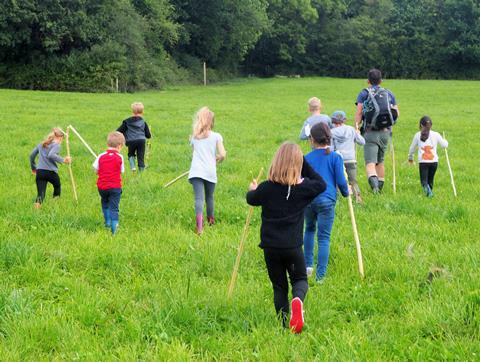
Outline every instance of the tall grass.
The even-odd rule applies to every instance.
[[[478,119],[480,82],[390,80],[385,85],[396,93],[402,116],[394,130],[397,164],[397,195],[392,194],[391,159],[386,158],[387,178],[384,194],[376,198],[369,194],[363,167],[359,167],[359,178],[366,205],[355,208],[365,261],[366,280],[359,279],[346,199],[338,201],[332,238],[330,263],[325,284],[311,287],[305,302],[307,328],[299,337],[281,329],[275,319],[271,289],[259,244],[259,209],[255,212],[232,303],[226,303],[227,288],[247,210],[244,197],[247,185],[261,167],[267,167],[276,148],[285,140],[296,140],[306,113],[306,100],[313,95],[321,97],[327,113],[343,108],[352,121],[356,94],[366,84],[361,80],[314,78],[241,81],[217,86],[171,88],[165,91],[130,94],[92,94],[12,91],[0,90],[2,131],[0,175],[0,353],[2,360],[44,360],[48,359],[119,360],[259,359],[264,360],[478,360],[480,355],[479,197],[477,155],[480,151]],[[28,163],[29,152],[53,126],[73,124],[97,153],[104,149],[106,135],[128,116],[130,102],[143,101],[154,136],[149,168],[141,175],[125,174],[118,235],[113,239],[102,225],[100,203],[91,166],[94,158],[72,134],[73,169],[78,186],[79,202],[75,205],[66,167],[61,167],[62,198],[52,201],[50,191],[42,210],[34,210],[35,187]],[[194,111],[206,104],[216,113],[216,130],[224,136],[228,158],[219,168],[219,182],[215,193],[217,224],[199,237],[195,236],[192,188],[185,179],[165,190],[162,185],[189,168],[191,150],[188,141]],[[434,130],[445,131],[450,144],[449,154],[456,177],[458,199],[453,197],[446,163],[441,150],[434,199],[425,199],[420,189],[417,167],[408,167],[404,162],[420,116],[431,115]]]

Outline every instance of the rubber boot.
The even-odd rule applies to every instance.
[[[384,184],[384,180],[378,180],[378,186],[379,192],[382,192],[383,190]]]
[[[215,220],[214,216],[207,216],[208,223],[211,227],[212,226],[215,224]]]
[[[131,156],[128,158],[129,160],[130,167],[132,171],[136,171],[135,162],[135,157],[133,156]]]
[[[199,236],[200,235],[203,233],[203,214],[197,214],[196,217],[196,232]]]
[[[102,210],[105,222],[105,227],[110,228],[111,226],[111,221],[110,212],[109,208],[102,208]]]
[[[373,193],[376,194],[380,193],[379,192],[379,184],[378,177],[376,176],[370,176],[368,179],[368,181]]]
[[[111,220],[111,229],[112,235],[115,235],[117,233],[118,229],[119,221],[117,220]]]

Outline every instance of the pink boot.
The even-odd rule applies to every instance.
[[[197,214],[196,217],[196,232],[199,236],[200,235],[203,233],[203,214]]]

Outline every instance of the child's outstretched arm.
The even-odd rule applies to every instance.
[[[54,144],[51,148],[46,157],[55,162],[62,163],[64,163],[65,161],[65,159],[60,156],[59,157],[60,145],[56,144]],[[66,163],[70,163],[68,162],[66,162]]]
[[[216,159],[217,163],[219,163],[223,161],[226,157],[226,151],[223,144],[223,140],[218,140],[216,146],[217,150],[216,151]]]
[[[249,186],[249,190],[246,195],[246,200],[249,205],[254,206],[261,206],[263,203],[263,188],[261,183],[260,188],[258,184],[257,185],[257,180],[253,180]]]
[[[145,137],[148,139],[150,139],[152,136],[149,128],[147,123],[145,121]]]
[[[34,174],[36,171],[36,165],[35,161],[36,157],[37,156],[39,152],[38,147],[35,147],[33,151],[31,153],[29,157],[31,169]]]
[[[336,183],[343,197],[348,197],[349,193],[349,189],[347,181],[345,177],[344,165],[343,160],[341,156],[339,156],[339,157],[335,159],[335,163],[334,167],[335,171],[335,175]]]
[[[439,143],[442,148],[448,148],[448,141],[439,134],[438,135],[437,142]]]
[[[303,125],[300,132],[300,136],[299,136],[301,140],[308,140],[310,133],[310,129],[311,127],[307,120],[306,120]]]
[[[419,139],[419,135],[417,132],[413,138],[412,142],[409,149],[408,161],[411,163],[413,163],[414,159],[414,153],[418,145]]]
[[[121,125],[117,130],[119,132],[123,134],[124,135],[125,135],[127,130],[127,126],[126,121],[123,121]]]
[[[354,142],[362,146],[365,145],[365,141],[366,142],[363,136],[361,135],[359,130],[355,130],[355,135]]]

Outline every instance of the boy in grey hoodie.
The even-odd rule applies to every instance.
[[[131,170],[136,172],[135,161],[136,156],[140,173],[145,167],[144,161],[146,140],[151,138],[151,134],[148,126],[143,118],[144,106],[141,102],[136,102],[131,105],[133,116],[123,121],[121,125],[117,130],[117,131],[122,133],[125,137],[128,148],[128,157]]]
[[[332,114],[331,118],[334,128],[331,130],[334,150],[342,155],[348,177],[348,181],[352,188],[357,203],[363,203],[362,199],[360,195],[360,189],[358,184],[356,175],[357,173],[356,158],[355,143],[363,146],[365,143],[365,139],[360,134],[360,132],[353,127],[345,125],[346,115],[344,111],[336,111]]]

